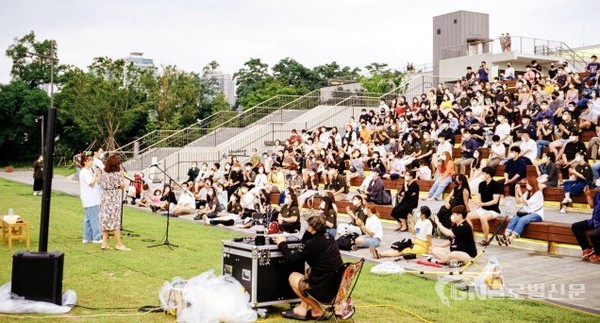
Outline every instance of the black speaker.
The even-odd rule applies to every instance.
[[[64,254],[58,251],[52,252],[40,252],[20,251],[13,254],[13,262],[11,292],[28,300],[43,301],[53,303],[58,305],[62,305],[62,286],[64,259]]]

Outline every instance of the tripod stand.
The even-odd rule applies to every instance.
[[[167,207],[167,215],[166,213],[167,220],[166,225],[165,240],[161,243],[148,246],[148,248],[151,248],[161,246],[166,246],[173,250],[173,247],[180,247],[177,245],[173,244],[169,242],[169,236],[170,216],[171,218],[170,211],[170,200],[169,202],[168,200],[169,204]],[[169,179],[169,184],[172,188],[173,179],[162,169],[157,165],[152,165],[152,166],[157,168],[158,170],[162,172],[165,177]]]
[[[139,234],[135,234],[133,230],[128,230],[124,228],[123,223],[123,217],[124,205],[126,202],[127,198],[127,194],[125,188],[122,192],[122,196],[120,212],[120,224],[121,232],[128,236],[133,237],[137,237],[141,236]],[[128,180],[130,184],[136,180],[132,179],[126,175],[124,175],[124,178]],[[126,169],[122,166],[121,166],[125,172],[126,174]]]

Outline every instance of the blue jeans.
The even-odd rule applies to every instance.
[[[442,196],[444,190],[452,180],[452,177],[450,176],[442,180],[442,179],[441,175],[434,183],[428,193],[428,197],[433,197],[439,200]]]
[[[83,227],[83,240],[92,241],[97,241],[101,240],[101,234],[99,222],[99,205],[90,207],[84,208],[85,212]]]
[[[514,233],[518,238],[522,233],[523,231],[529,223],[534,222],[542,222],[542,217],[535,213],[531,213],[521,217],[514,215],[507,226],[506,233]]]
[[[536,141],[537,147],[537,157],[540,158],[541,158],[543,148],[546,147],[548,147],[550,143],[550,141],[544,140],[538,140]]]
[[[591,166],[593,175],[593,181],[596,181],[600,176],[600,163],[596,163]]]
[[[331,237],[335,239],[337,234],[337,229],[335,228],[327,228],[326,231]]]
[[[573,181],[569,180],[564,182],[564,192],[566,193],[570,193],[571,197],[582,194],[584,189],[587,184],[587,182],[581,180]]]
[[[358,247],[363,248],[375,247],[379,247],[381,240],[378,238],[376,238],[369,236],[364,235],[360,237],[364,240],[363,241],[361,245],[357,244]]]

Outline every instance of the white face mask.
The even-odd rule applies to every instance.
[[[292,201],[288,198],[287,198],[284,200],[284,204],[288,204]]]
[[[354,206],[358,206],[359,205],[359,201],[357,200],[353,200],[353,202],[352,202]]]
[[[210,191],[206,193],[209,195],[207,196],[211,196],[214,194],[212,193],[214,192]]]
[[[516,157],[516,153],[512,152],[509,154],[509,156],[512,160],[513,159]]]
[[[542,162],[545,163],[549,160],[548,159],[547,157],[542,157]]]
[[[445,161],[446,157],[445,156],[441,156],[439,159],[442,161]]]
[[[579,156],[575,156],[574,161],[576,162],[580,162],[581,161],[581,157]]]
[[[406,181],[410,181],[411,177],[410,176],[406,176],[404,177]]]
[[[456,214],[452,214],[450,219],[451,219],[452,222],[455,223],[458,221],[458,216]]]
[[[567,115],[563,115],[562,118],[562,120],[566,121],[568,118],[568,116]]]

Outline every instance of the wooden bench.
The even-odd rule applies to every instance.
[[[556,244],[573,244],[577,245],[577,241],[571,230],[571,224],[567,223],[546,221],[544,222],[535,222],[529,223],[521,235],[521,238],[525,238],[535,240],[547,242],[547,252],[556,252]],[[500,224],[502,220],[498,218],[488,222],[492,233]],[[473,220],[473,229],[477,232],[482,232],[479,220]],[[504,233],[505,229],[508,224],[508,221],[499,232],[499,234]]]
[[[521,237],[534,240],[543,241],[548,243],[548,252],[554,252],[557,243],[566,244],[577,244],[577,241],[571,230],[571,224],[567,223],[546,221],[548,222],[534,222],[529,224],[522,233]],[[376,205],[376,209],[381,219],[396,221],[391,216],[391,212],[393,208],[391,205]],[[350,201],[335,201],[339,213],[345,213],[348,206],[353,207]],[[489,222],[490,230],[492,233],[500,224],[503,219],[497,218]],[[320,197],[315,197],[311,206],[307,203],[306,207],[318,208],[320,203]],[[473,220],[473,230],[477,232],[482,232],[479,220]],[[276,204],[278,200],[279,194],[273,192],[270,196],[271,203]],[[507,221],[499,232],[502,235],[508,223]],[[432,210],[436,214],[438,210]]]

